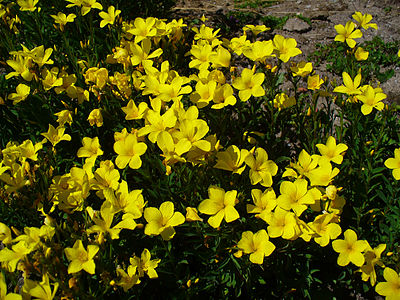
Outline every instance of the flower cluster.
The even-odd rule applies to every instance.
[[[5,276],[0,272],[0,299],[42,299],[91,297],[136,292],[151,286],[148,281],[162,277],[166,281],[172,273],[179,284],[185,280],[187,289],[200,281],[191,273],[202,274],[202,267],[225,260],[218,269],[230,264],[231,269],[267,267],[295,245],[304,244],[325,247],[331,243],[339,266],[356,265],[363,281],[369,281],[379,294],[393,300],[399,294],[399,277],[395,270],[385,266],[381,257],[388,245],[381,243],[374,248],[365,240],[358,240],[355,230],[342,228],[341,221],[349,217],[343,211],[353,203],[344,199],[346,172],[353,172],[345,158],[346,152],[357,151],[349,147],[342,115],[340,130],[322,124],[334,114],[331,110],[323,116],[321,98],[328,102],[344,94],[350,98],[337,105],[360,105],[363,116],[384,111],[386,95],[380,87],[364,84],[361,73],[342,72],[343,85],[336,86],[315,72],[311,62],[293,60],[301,53],[295,39],[276,35],[265,41],[259,34],[270,29],[265,26],[245,25],[242,36],[221,40],[220,31],[204,24],[189,27],[181,20],[169,21],[152,17],[123,20],[124,11],[112,5],[103,10],[103,4],[94,0],[68,0],[63,11],[42,7],[39,1],[18,0],[18,14],[46,14],[63,43],[47,49],[44,42],[34,47],[16,46],[4,63],[7,68],[5,79],[10,85],[3,104],[12,114],[38,108],[51,114],[29,121],[30,139],[5,143],[0,162],[0,200],[5,207],[21,206],[29,208],[25,222],[35,221],[36,226],[22,226],[9,217],[0,222],[0,264],[7,276],[20,271],[25,279],[17,293],[8,292]],[[336,25],[336,41],[345,43],[357,61],[368,60],[368,53],[354,40],[363,36],[360,29],[377,28],[369,15],[356,12],[346,25]],[[81,50],[72,53],[67,37],[71,26],[84,30],[86,22],[91,33],[89,41],[80,41]],[[113,42],[105,55],[93,58],[95,32]],[[400,180],[400,149],[395,149],[394,156],[381,163],[392,170],[395,180]],[[0,2],[0,15],[10,31],[16,34],[18,21],[11,24],[12,13]],[[387,282],[378,282],[377,265],[384,268],[383,275]],[[283,87],[284,77],[293,85],[289,88]],[[379,142],[385,138],[372,136]]]

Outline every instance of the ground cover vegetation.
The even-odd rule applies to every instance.
[[[30,0],[4,1],[0,2],[1,31],[0,120],[1,131],[0,194],[0,299],[177,299],[203,297],[210,298],[289,299],[293,298],[338,299],[359,295],[371,298],[380,295],[390,299],[400,299],[400,136],[399,105],[380,88],[376,70],[387,61],[398,64],[400,52],[391,45],[388,53],[358,42],[364,31],[378,28],[366,12],[356,12],[346,24],[337,24],[333,51],[322,55],[341,57],[331,71],[339,73],[341,80],[334,82],[313,71],[313,62],[296,60],[301,51],[293,38],[275,35],[266,41],[259,34],[270,29],[264,25],[245,24],[240,35],[228,39],[220,34],[220,30],[207,26],[205,17],[188,25],[181,19],[159,19],[172,3],[168,1],[112,1],[78,0],[58,1]]]

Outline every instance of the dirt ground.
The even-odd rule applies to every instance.
[[[298,47],[303,51],[302,59],[306,59],[307,55],[315,50],[316,43],[328,43],[334,40],[336,33],[333,25],[340,24],[344,24],[353,17],[350,16],[356,11],[372,14],[374,22],[378,24],[378,30],[369,29],[364,33],[363,40],[371,40],[374,36],[379,35],[386,42],[400,40],[400,0],[354,0],[350,1],[340,0],[284,0],[276,1],[270,5],[261,5],[251,8],[240,8],[240,4],[249,3],[255,3],[255,0],[178,0],[174,10],[174,15],[189,18],[199,17],[203,14],[212,21],[214,16],[221,13],[225,14],[231,11],[248,11],[258,13],[262,15],[269,15],[278,17],[291,16],[283,28],[279,30],[275,30],[271,33],[295,38],[298,43]],[[391,100],[400,103],[400,68],[396,67],[394,76],[381,86]],[[300,15],[312,21],[310,25],[296,17]],[[272,2],[274,1],[257,1],[260,3]],[[324,73],[323,67],[319,71]],[[296,61],[300,58],[296,56]]]

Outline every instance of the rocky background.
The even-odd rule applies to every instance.
[[[211,22],[217,22],[221,15],[226,15],[232,11],[250,12],[260,16],[289,17],[282,29],[274,29],[272,33],[294,38],[298,41],[298,46],[303,52],[302,58],[297,56],[295,60],[306,59],[309,54],[315,51],[317,43],[326,44],[332,42],[336,34],[334,25],[343,24],[352,19],[352,14],[356,11],[372,14],[373,22],[378,24],[378,30],[369,29],[363,32],[363,38],[356,41],[372,40],[374,36],[379,35],[385,42],[400,41],[400,0],[355,0],[351,1],[337,0],[282,0],[278,1],[244,0],[179,0],[173,10],[174,17],[197,18],[204,14]],[[400,104],[400,68],[395,66],[395,75],[380,86],[388,96],[388,101],[394,101]],[[319,74],[326,75],[323,64],[316,69]]]

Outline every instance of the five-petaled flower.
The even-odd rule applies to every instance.
[[[144,249],[141,254],[141,258],[134,256],[133,257],[129,259],[131,264],[128,268],[128,272],[129,272],[131,268],[136,269],[136,273],[137,272],[139,277],[143,277],[145,272],[149,277],[150,278],[158,278],[158,275],[155,269],[158,265],[161,260],[162,259],[155,259],[151,260],[151,255],[149,250],[148,249]]]
[[[278,167],[272,160],[268,160],[268,155],[266,151],[262,148],[257,148],[255,151],[255,156],[251,153],[245,158],[245,162],[251,169],[249,173],[250,180],[252,185],[259,183],[263,186],[267,187],[271,186],[273,182],[271,177],[277,175]]]
[[[138,142],[136,134],[129,134],[125,139],[119,140],[114,143],[114,150],[118,155],[115,162],[118,168],[123,169],[129,164],[129,167],[133,169],[138,169],[141,167],[142,163],[140,156],[144,154],[147,149],[147,145],[142,142]]]
[[[348,149],[348,146],[342,143],[336,145],[336,141],[334,137],[330,136],[329,136],[327,140],[326,145],[322,144],[317,144],[316,146],[321,154],[322,156],[320,159],[338,164],[342,164],[344,152]]]
[[[338,35],[336,35],[335,40],[336,41],[342,42],[346,42],[350,48],[354,48],[356,44],[355,38],[360,38],[362,37],[362,33],[359,29],[355,29],[356,25],[352,21],[348,21],[344,27],[342,24],[339,24],[334,26],[336,31],[337,31]]]
[[[235,88],[239,90],[239,97],[242,101],[246,101],[252,96],[256,97],[260,97],[265,95],[265,91],[262,87],[262,83],[264,82],[265,77],[264,73],[258,73],[254,74],[255,68],[251,69],[247,69],[247,68],[242,71],[241,76],[235,79],[232,84]]]
[[[393,169],[393,173],[392,171],[393,176],[396,180],[400,180],[400,148],[398,148],[394,150],[394,158],[388,158],[384,163],[387,168],[392,169]]]
[[[398,273],[392,269],[388,267],[386,267],[383,274],[386,281],[387,282],[382,282],[378,283],[375,289],[377,293],[383,296],[386,296],[386,300],[396,300],[400,299],[400,277]]]
[[[202,213],[209,215],[213,215],[208,219],[208,222],[212,227],[217,228],[219,227],[223,219],[228,223],[233,221],[239,218],[239,214],[234,207],[238,202],[237,197],[237,191],[235,190],[225,192],[223,189],[215,186],[210,186],[208,190],[209,198],[202,201],[199,205],[198,210]]]
[[[266,231],[263,228],[254,234],[250,231],[243,232],[241,240],[238,243],[237,247],[247,254],[250,254],[250,262],[257,264],[262,264],[265,256],[269,256],[275,249],[275,245],[269,241],[269,237]]]
[[[144,215],[145,218],[148,223],[145,228],[145,235],[161,235],[164,240],[170,240],[175,235],[175,231],[173,227],[183,224],[185,221],[185,217],[179,212],[174,212],[174,204],[170,201],[166,201],[161,204],[159,209],[152,207],[145,208]]]
[[[81,240],[76,240],[72,248],[65,248],[65,253],[68,259],[71,261],[68,267],[68,272],[69,274],[78,272],[84,270],[90,274],[95,274],[95,263],[93,259],[97,253],[100,248],[96,245],[88,245],[87,250],[84,247]]]
[[[108,13],[104,12],[103,11],[99,13],[99,16],[103,19],[100,23],[100,27],[102,28],[106,26],[108,24],[112,25],[115,21],[115,19],[121,12],[121,10],[115,10],[115,7],[113,6],[109,6],[108,9]]]
[[[350,76],[347,72],[343,72],[342,77],[343,75],[343,79],[344,87],[343,85],[335,87],[333,91],[335,92],[344,93],[348,95],[358,95],[362,93],[360,89],[361,78],[361,74],[359,74],[355,77],[353,82]]]
[[[357,240],[357,236],[355,232],[351,229],[347,229],[344,233],[345,240],[338,239],[332,242],[332,246],[334,250],[339,253],[338,257],[337,262],[339,266],[346,266],[351,262],[359,267],[363,265],[365,261],[365,259],[362,253],[366,249],[368,245],[365,240]]]
[[[53,146],[53,147],[57,144],[62,141],[71,141],[71,136],[67,134],[64,134],[65,128],[64,126],[59,126],[56,128],[55,128],[50,124],[49,123],[49,128],[47,132],[42,134]]]

